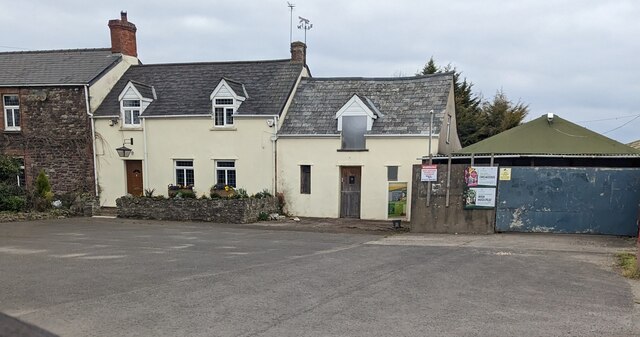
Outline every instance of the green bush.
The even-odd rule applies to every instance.
[[[268,197],[272,197],[272,195],[269,191],[268,189],[265,189],[260,192],[256,193],[253,197],[257,198],[258,199],[266,198]]]
[[[197,198],[197,196],[195,192],[191,191],[183,190],[185,191],[181,191],[176,194],[176,198],[186,198],[193,199]]]
[[[258,221],[268,221],[269,219],[269,214],[268,214],[264,212],[260,212],[258,216]]]
[[[8,197],[0,199],[0,210],[17,212],[21,211],[25,208],[26,202],[26,198],[22,196],[8,196]]]
[[[51,192],[51,186],[48,178],[44,170],[40,170],[35,182],[36,190],[37,194],[46,199],[47,198],[47,194]],[[53,195],[51,195],[51,198],[53,198]]]
[[[9,156],[4,155],[0,155],[0,182],[11,184],[15,184],[16,180],[16,176],[19,174],[20,166],[16,159]]]

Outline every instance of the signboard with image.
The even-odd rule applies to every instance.
[[[388,218],[397,218],[406,217],[407,201],[407,182],[390,182],[388,188]]]
[[[465,169],[464,177],[465,181],[464,200],[464,209],[490,209],[495,207],[496,201],[496,189],[498,177],[498,167],[484,167],[470,166]]]

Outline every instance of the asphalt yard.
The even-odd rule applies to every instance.
[[[59,220],[0,224],[0,311],[63,336],[640,336],[640,319],[630,284],[612,270],[612,253],[633,248],[632,239],[591,236],[511,235],[468,236],[400,234],[389,236],[389,232],[336,233],[277,229],[267,226],[241,226],[112,219],[78,218]]]

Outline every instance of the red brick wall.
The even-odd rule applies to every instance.
[[[4,120],[0,126],[0,153],[24,157],[26,182],[28,188],[32,187],[36,176],[42,168],[48,174],[54,193],[84,192],[94,194],[94,180],[90,120],[87,114],[83,87],[35,87],[31,88],[0,88],[0,95],[19,93],[21,121],[21,130],[17,132],[4,131]],[[4,119],[4,107],[2,107],[2,118]]]

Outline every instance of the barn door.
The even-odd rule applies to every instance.
[[[143,196],[142,160],[126,160],[127,186],[127,193],[136,196]]]
[[[345,218],[360,218],[361,190],[361,167],[341,167],[341,196],[340,217]]]

